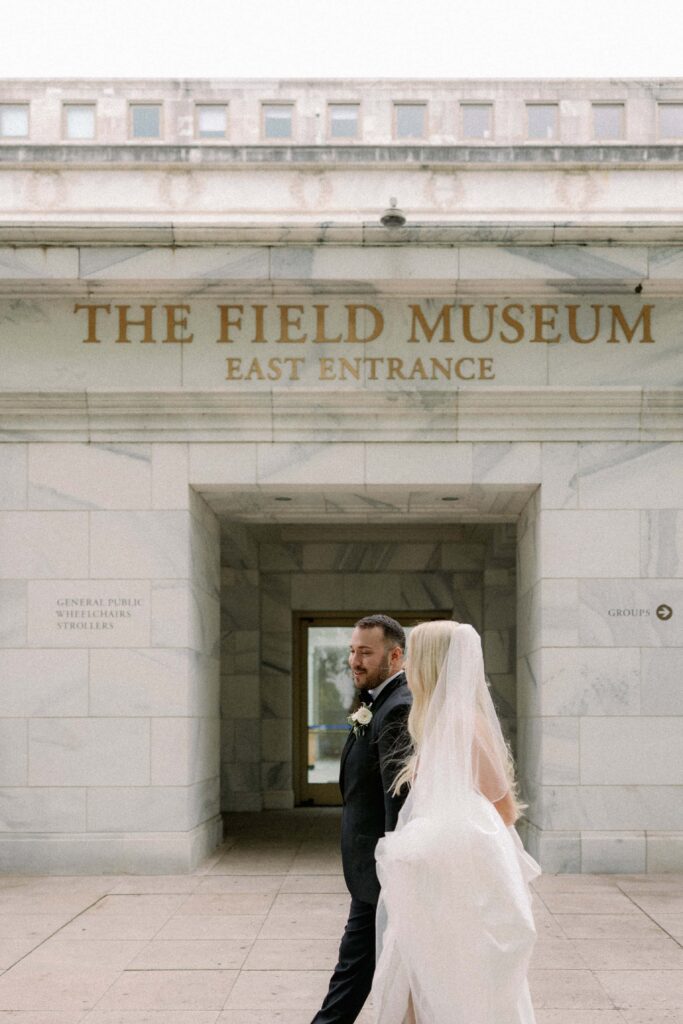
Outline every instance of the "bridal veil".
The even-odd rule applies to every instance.
[[[426,714],[417,770],[394,832],[387,834],[376,846],[377,869],[382,889],[378,911],[378,962],[372,991],[377,1024],[403,1024],[410,992],[417,1024],[534,1024],[526,975],[536,933],[531,909],[530,880],[541,872],[537,864],[525,851],[514,828],[507,828],[493,803],[503,798],[510,787],[505,767],[507,751],[485,678],[480,638],[472,626],[453,624],[450,645]]]

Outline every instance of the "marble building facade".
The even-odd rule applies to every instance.
[[[683,696],[683,496],[681,399],[683,295],[683,140],[673,137],[683,80],[661,82],[373,83],[1,83],[0,107],[0,868],[11,871],[164,873],[189,870],[221,840],[223,812],[294,806],[292,617],[301,611],[442,610],[480,629],[493,691],[514,742],[525,801],[524,840],[546,871],[662,872],[683,867]],[[130,102],[162,106],[161,137],[130,137]],[[326,135],[330,103],[365,111],[354,140]],[[492,106],[494,133],[475,142],[464,138],[461,106]],[[295,106],[291,137],[262,137],[263,104]],[[427,106],[423,138],[396,137],[397,102]],[[65,106],[96,107],[93,138],[64,138]],[[194,105],[226,107],[225,137],[197,137]],[[527,107],[556,107],[555,136],[528,138]],[[599,106],[623,107],[622,136],[595,138]],[[391,197],[398,199],[405,225],[380,223]]]

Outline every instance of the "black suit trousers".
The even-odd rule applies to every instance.
[[[339,949],[339,959],[329,985],[329,989],[322,1006],[314,1018],[312,1024],[354,1024],[370,992],[375,966],[375,922],[376,906],[352,897],[348,919]]]

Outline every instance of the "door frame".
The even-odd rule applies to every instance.
[[[293,746],[292,753],[294,800],[296,806],[340,806],[342,801],[337,782],[315,784],[316,798],[311,794],[308,779],[308,733],[305,718],[307,711],[307,630],[310,625],[348,626],[350,630],[357,621],[369,613],[365,611],[334,610],[328,611],[297,610],[292,612],[292,650]],[[431,609],[415,611],[389,611],[384,613],[409,627],[421,622],[452,617],[452,610]]]

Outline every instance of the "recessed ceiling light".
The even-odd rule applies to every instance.
[[[293,499],[292,498],[288,496],[276,496],[274,500],[276,501],[283,502],[289,502]]]
[[[460,500],[460,498],[456,496],[446,496],[441,498],[442,501],[447,502],[456,502]]]

